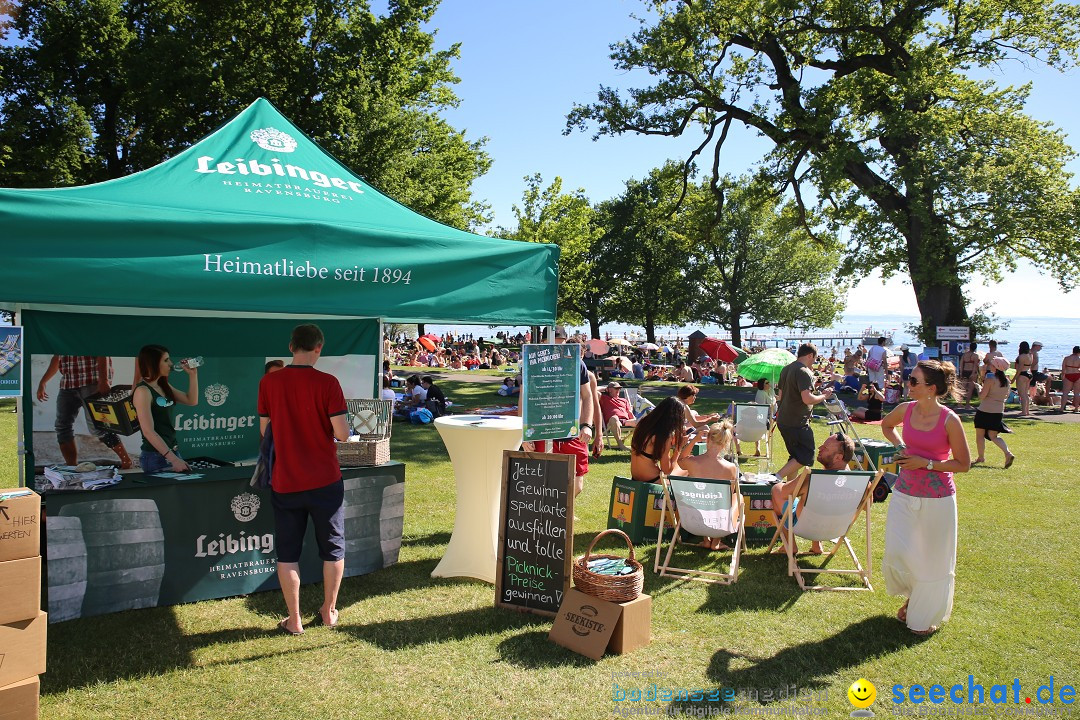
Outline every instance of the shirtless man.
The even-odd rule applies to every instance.
[[[706,453],[698,456],[689,456],[680,460],[680,465],[688,477],[709,479],[735,481],[739,473],[738,467],[723,457],[729,450],[733,436],[733,427],[730,420],[725,419],[720,422],[712,424],[708,429]],[[720,538],[705,538],[700,546],[714,550],[726,550],[730,548],[724,544]],[[742,507],[732,507],[733,513],[742,513]]]
[[[980,361],[976,352],[977,348],[977,342],[971,342],[968,351],[961,356],[958,371],[964,398],[965,407],[971,407],[971,401],[974,395],[977,378],[979,374],[979,367]]]
[[[1074,346],[1071,355],[1064,357],[1062,361],[1062,394],[1060,412],[1064,413],[1070,391],[1073,393],[1073,412],[1080,412],[1080,346]]]
[[[836,471],[847,470],[850,462],[854,455],[855,446],[852,438],[838,432],[827,437],[818,450],[816,461],[826,470]],[[773,512],[776,517],[776,525],[780,526],[786,503],[794,491],[796,480],[774,485],[771,491]],[[804,502],[809,487],[804,482],[794,511],[796,522],[800,511],[799,505]],[[823,553],[820,541],[812,541],[810,554],[819,555]],[[782,527],[780,536],[787,543],[786,534]],[[798,552],[797,543],[792,539],[794,553]]]

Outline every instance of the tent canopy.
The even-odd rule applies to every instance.
[[[0,189],[0,300],[15,305],[77,305],[270,313],[297,313],[379,318],[399,322],[422,321],[480,324],[549,325],[555,322],[558,246],[483,237],[446,226],[413,212],[369,186],[299,130],[265,99],[259,99],[226,125],[168,161],[130,176],[93,185],[55,189]]]

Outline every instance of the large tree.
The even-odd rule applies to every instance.
[[[498,236],[525,241],[557,244],[560,249],[557,314],[559,322],[569,324],[588,323],[593,337],[599,337],[601,324],[613,319],[611,298],[615,280],[609,275],[598,271],[606,264],[598,255],[602,213],[598,215],[581,188],[569,193],[563,191],[561,178],[557,177],[545,188],[540,174],[525,177],[526,184],[521,205],[512,206],[518,225],[514,228],[503,228],[495,232]]]
[[[568,130],[596,123],[600,134],[638,133],[677,136],[694,128],[704,134],[695,155],[711,156],[715,174],[732,124],[744,125],[772,143],[763,166],[792,192],[802,211],[816,207],[838,227],[850,229],[850,269],[880,267],[885,275],[907,271],[921,311],[925,340],[935,325],[964,325],[969,319],[963,287],[975,269],[997,280],[1022,257],[1049,271],[1066,290],[1075,286],[1080,272],[1080,192],[1070,187],[1065,165],[1074,155],[1060,132],[1023,114],[1030,87],[1004,87],[974,77],[969,71],[1015,60],[1065,69],[1077,62],[1080,7],[1048,0],[879,0],[657,0],[647,3],[656,13],[630,39],[613,46],[612,60],[625,71],[646,70],[657,82],[625,93],[603,87],[595,104],[576,107],[568,117]]]
[[[645,179],[628,181],[623,192],[604,206],[604,232],[599,241],[598,255],[607,259],[596,271],[618,282],[618,293],[613,299],[613,320],[644,326],[648,342],[655,342],[657,326],[680,325],[691,319],[692,298],[696,290],[688,275],[691,241],[685,231],[688,206],[682,202],[684,189],[681,165],[669,163],[651,171]]]
[[[802,225],[795,202],[784,202],[762,177],[723,178],[718,183],[704,182],[693,188],[687,199],[689,211],[684,227],[691,240],[690,275],[697,291],[689,294],[694,301],[694,319],[727,328],[735,345],[741,345],[743,330],[760,327],[830,327],[841,313],[848,284],[836,277],[842,257],[839,241],[822,233],[815,242]]]
[[[31,187],[79,184],[116,178],[159,163],[206,135],[259,96],[264,96],[353,171],[409,207],[454,226],[468,228],[485,219],[485,208],[471,200],[470,183],[490,167],[482,140],[471,142],[438,115],[441,110],[457,105],[451,61],[459,55],[458,45],[436,52],[433,34],[427,30],[439,0],[392,0],[384,17],[373,14],[366,0],[302,0],[273,4],[258,0],[22,0],[6,16],[0,3],[0,31],[9,36],[0,53],[0,185]]]

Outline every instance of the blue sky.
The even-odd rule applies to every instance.
[[[453,65],[462,82],[455,88],[462,105],[444,115],[471,138],[488,137],[487,150],[494,160],[491,171],[474,184],[474,196],[491,204],[495,225],[513,226],[512,206],[521,200],[525,176],[539,171],[546,183],[560,175],[566,190],[581,188],[594,203],[619,194],[628,178],[640,178],[669,158],[684,159],[697,138],[603,137],[594,142],[588,132],[564,136],[565,117],[575,103],[593,102],[600,84],[624,88],[645,84],[646,78],[616,71],[609,57],[609,45],[628,36],[638,25],[631,15],[645,12],[640,0],[505,0],[501,1],[445,0],[432,21],[440,48],[460,41],[462,57]],[[1080,291],[1062,294],[1048,278],[1025,266],[999,286],[972,285],[969,292],[976,303],[994,302],[1000,315],[1080,317]],[[1077,116],[1077,70],[1065,75],[1045,69],[1027,69],[1014,63],[999,73],[1004,84],[1034,83],[1029,113],[1038,119],[1051,121],[1067,132],[1075,149],[1080,147],[1080,120]],[[890,313],[918,315],[912,289],[895,278],[883,290],[879,277],[863,280],[849,296],[849,313],[868,314],[877,306]],[[726,143],[723,158],[727,172],[737,175],[748,169],[766,147],[761,140],[743,130]],[[1080,162],[1074,160],[1069,170],[1080,172]]]

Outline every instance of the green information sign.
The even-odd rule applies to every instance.
[[[523,348],[523,387],[521,400],[524,440],[530,441],[560,439],[576,436],[579,432],[578,424],[580,405],[580,346],[576,344],[525,344]]]

